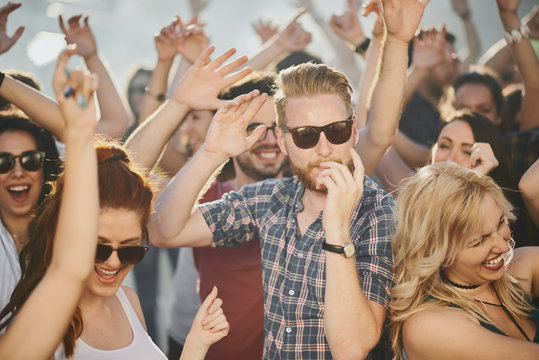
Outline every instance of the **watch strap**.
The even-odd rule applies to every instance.
[[[339,254],[344,254],[344,245],[336,245],[328,244],[324,239],[322,243],[322,249],[328,251],[333,252]]]
[[[361,55],[365,53],[368,48],[370,44],[371,39],[367,37],[364,41],[357,45],[355,49],[355,52]]]

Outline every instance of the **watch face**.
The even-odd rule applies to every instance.
[[[344,246],[344,254],[346,258],[348,258],[352,257],[355,253],[355,248],[354,244],[350,242]]]

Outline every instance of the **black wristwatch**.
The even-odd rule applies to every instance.
[[[365,53],[367,50],[370,44],[371,39],[367,37],[364,41],[357,45],[355,49],[355,52],[361,55]]]
[[[322,245],[322,249],[339,254],[343,255],[347,258],[353,257],[356,251],[355,246],[351,241],[344,245],[335,245],[329,244],[324,240],[323,239]]]

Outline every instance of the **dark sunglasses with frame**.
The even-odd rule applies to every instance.
[[[142,245],[138,246],[132,245],[116,247],[116,248],[110,245],[104,244],[97,244],[97,248],[95,258],[95,263],[102,263],[106,261],[111,255],[113,251],[116,251],[120,262],[126,265],[133,265],[139,262],[144,258],[145,254],[149,249],[149,238],[147,228],[144,228],[142,236]]]
[[[16,161],[18,159],[21,166],[24,170],[29,171],[36,171],[42,168],[44,162],[45,156],[45,152],[33,150],[29,150],[17,155],[12,154],[7,152],[0,153],[0,173],[6,173],[10,171],[15,167]]]
[[[352,114],[348,119],[331,123],[324,126],[305,126],[290,128],[285,125],[281,128],[284,133],[289,132],[292,136],[294,144],[299,148],[304,149],[308,149],[312,148],[318,144],[321,132],[324,132],[325,136],[329,142],[335,145],[339,145],[348,141],[353,133],[352,129],[354,116]]]
[[[277,124],[275,123],[274,122],[272,126],[266,126],[266,128],[263,137],[262,135],[258,141],[260,141],[264,140],[267,136],[268,131],[271,130],[273,133],[274,137],[276,137],[276,132]],[[251,123],[247,126],[246,131],[247,135],[249,135],[258,127],[266,124],[256,122],[252,122],[254,123]]]

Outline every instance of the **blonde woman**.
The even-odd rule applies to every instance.
[[[393,240],[394,266],[397,282],[391,293],[392,345],[395,359],[402,359],[405,352],[407,359],[537,359],[539,352],[539,311],[531,305],[531,299],[537,296],[539,285],[539,248],[531,247],[513,250],[508,222],[514,220],[510,205],[499,186],[490,178],[453,163],[445,162],[424,167],[405,184],[398,197],[398,226]]]

